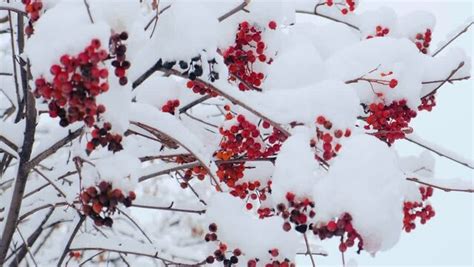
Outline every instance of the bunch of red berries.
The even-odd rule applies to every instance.
[[[43,5],[42,0],[22,0],[22,2],[25,6],[25,11],[28,15],[29,20],[28,24],[25,28],[25,33],[28,37],[32,35],[34,32],[33,23],[37,21],[38,20],[40,16],[40,12],[43,8]]]
[[[351,133],[351,129],[346,129],[344,130],[338,129],[331,131],[332,127],[331,121],[327,119],[323,116],[318,116],[316,120],[317,127],[317,131],[316,138],[311,140],[310,146],[315,147],[319,144],[320,148],[322,148],[323,152],[323,160],[327,161],[335,157],[341,148],[341,144],[337,141],[343,137],[350,137]]]
[[[355,246],[355,241],[358,240],[358,249],[357,254],[363,249],[363,241],[361,237],[358,233],[353,227],[351,222],[352,218],[350,214],[345,213],[336,220],[330,220],[327,224],[318,226],[314,225],[310,225],[314,235],[316,235],[322,240],[328,238],[336,237],[340,237],[341,241],[339,245],[339,251],[344,252],[350,247]]]
[[[121,189],[113,189],[112,184],[103,180],[98,186],[91,186],[81,192],[80,197],[82,204],[82,210],[84,214],[92,218],[97,226],[104,226],[112,227],[113,221],[110,216],[115,213],[118,203],[122,203],[127,207],[131,206],[133,200],[135,200],[136,196],[134,192],[130,191],[126,197],[123,193]]]
[[[308,220],[316,215],[314,209],[315,205],[313,201],[312,201],[307,198],[297,199],[294,193],[288,192],[286,195],[286,199],[288,202],[288,207],[283,203],[277,204],[277,210],[276,214],[282,217],[285,221],[283,225],[283,230],[288,232],[292,229],[291,223],[295,225],[295,230],[301,233],[305,233],[308,228]]]
[[[92,138],[87,144],[86,148],[86,152],[89,154],[97,147],[100,145],[103,147],[107,146],[109,151],[117,152],[123,149],[121,144],[122,136],[118,134],[111,134],[111,124],[106,122],[105,124],[104,122],[102,128],[94,124],[94,128],[91,133]]]
[[[262,39],[262,30],[255,25],[250,25],[246,20],[238,25],[239,26],[234,45],[230,47],[223,53],[224,61],[228,68],[230,74],[229,79],[231,81],[235,81],[239,80],[238,86],[241,91],[259,89],[263,79],[265,77],[263,73],[254,71],[254,64],[258,61],[264,63],[270,64],[271,60],[265,53],[266,44]],[[277,27],[276,22],[272,21],[268,24],[268,28],[273,30]]]
[[[421,224],[424,224],[433,217],[435,216],[435,212],[431,205],[425,203],[426,200],[432,196],[433,192],[433,188],[429,186],[425,187],[421,186],[419,190],[422,197],[422,202],[405,202],[403,210],[404,214],[403,225],[404,223],[403,229],[408,233],[416,228],[415,219],[419,218]]]
[[[118,33],[112,35],[109,42],[110,50],[110,57],[114,59],[111,64],[115,69],[114,73],[119,79],[119,84],[123,86],[128,83],[128,79],[126,76],[126,70],[130,68],[131,65],[129,61],[126,60],[126,54],[127,48],[124,43],[128,38],[128,32],[122,32]]]
[[[428,49],[430,45],[432,34],[431,29],[426,29],[425,33],[419,33],[415,36],[415,40],[414,41],[417,47],[423,54],[427,54],[428,53]]]
[[[263,141],[260,131],[257,126],[246,119],[244,115],[240,114],[236,116],[235,124],[227,128],[221,127],[219,130],[223,138],[220,144],[220,151],[224,160],[228,159],[236,155],[240,156],[244,155],[249,159],[264,158],[272,155],[280,151],[281,143],[276,140],[276,136],[270,137],[268,138],[269,142],[268,144]],[[235,117],[230,113],[226,113],[226,120],[231,120]],[[274,143],[270,143],[270,138],[271,138]]]
[[[422,102],[418,108],[419,111],[425,110],[429,112],[432,111],[433,107],[437,106],[436,105],[436,98],[434,94],[432,94],[421,98],[421,102]]]
[[[187,82],[186,87],[190,89],[195,93],[197,94],[204,95],[206,94],[212,97],[215,97],[219,95],[214,91],[212,90],[205,84],[196,80],[193,81],[191,80]]]
[[[369,105],[367,111],[369,115],[366,120],[367,124],[363,127],[368,130],[377,130],[374,134],[375,136],[389,144],[393,144],[395,140],[404,138],[406,133],[412,132],[410,127],[409,129],[409,122],[417,115],[416,111],[410,109],[406,104],[406,100],[393,101],[391,104],[387,106],[382,103],[373,103]]]
[[[168,100],[162,107],[162,111],[165,112],[169,113],[173,115],[175,114],[175,109],[180,105],[180,101],[177,99],[173,100]]]
[[[206,263],[211,264],[215,261],[222,262],[224,266],[231,266],[238,263],[238,257],[242,254],[239,248],[234,249],[231,256],[227,255],[227,246],[224,242],[219,242],[218,249],[215,250],[214,253],[206,258]],[[212,242],[217,241],[217,226],[215,223],[211,223],[208,228],[210,232],[205,235],[205,242]]]
[[[207,175],[207,169],[202,166],[195,166],[195,167],[187,169],[182,177],[183,182],[180,183],[180,185],[183,189],[187,188],[190,181],[195,177],[197,177],[198,180],[202,181],[204,180],[206,175]]]
[[[353,12],[355,9],[355,2],[352,0],[344,0],[337,2],[336,2],[333,0],[326,0],[325,4],[330,7],[334,5],[335,6],[340,10],[343,15],[345,15],[349,13],[349,12]]]
[[[107,58],[107,51],[100,49],[101,45],[100,40],[94,39],[88,47],[76,57],[64,55],[60,58],[60,65],[53,65],[50,70],[54,78],[52,82],[48,82],[43,78],[38,78],[35,82],[36,88],[35,93],[36,97],[41,97],[49,103],[49,113],[52,118],[60,117],[60,125],[65,127],[74,122],[79,121],[83,121],[88,127],[92,127],[98,119],[99,115],[105,111],[105,106],[96,104],[96,96],[108,90],[109,86],[107,81],[108,73],[107,69],[99,67],[100,62]]]
[[[382,37],[386,36],[389,32],[390,31],[389,28],[385,28],[379,25],[380,26],[376,26],[376,30],[374,35],[369,35],[365,38],[368,39],[370,39],[376,37]]]
[[[235,197],[238,197],[242,199],[248,198],[252,201],[265,201],[267,198],[267,193],[271,193],[271,181],[267,182],[266,186],[261,185],[260,181],[257,180],[252,182],[252,181],[240,183],[235,185],[231,188],[230,194]],[[253,208],[253,204],[249,202],[246,204],[246,208],[249,210]]]

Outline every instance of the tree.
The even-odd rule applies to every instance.
[[[433,15],[420,11],[400,17],[388,8],[358,14],[356,1],[302,1],[297,3],[256,1],[193,2],[187,1],[119,1],[85,0],[81,1],[24,0],[0,2],[0,39],[5,44],[1,50],[0,143],[0,264],[77,265],[105,262],[116,264],[204,265],[293,266],[298,254],[309,257],[314,267],[317,256],[328,256],[317,244],[326,245],[327,238],[337,240],[343,261],[346,250],[372,254],[393,248],[403,231],[408,233],[435,217],[435,211],[428,201],[434,190],[473,193],[471,184],[441,184],[433,177],[434,153],[472,169],[474,163],[417,137],[409,123],[418,113],[431,111],[436,105],[436,94],[445,84],[470,79],[470,61],[463,51],[447,48],[473,25],[472,20],[443,45],[433,50],[431,42],[435,21]],[[407,158],[399,156],[392,145],[402,138],[425,148],[427,152]],[[323,26],[299,23],[296,16],[313,15],[328,20]]]

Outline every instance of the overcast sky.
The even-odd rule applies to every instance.
[[[432,202],[437,213],[435,217],[424,226],[419,227],[409,234],[404,234],[396,247],[373,258],[365,252],[360,255],[346,253],[346,262],[351,258],[355,259],[359,266],[474,266],[473,226],[474,218],[474,194],[460,193],[447,193],[436,190]],[[474,98],[472,81],[467,81],[449,85],[445,85],[439,93],[437,99],[438,104],[433,112],[420,114],[412,124],[419,136],[448,148],[467,158],[473,159],[473,108]],[[414,10],[426,10],[435,14],[437,20],[432,43],[436,47],[439,42],[445,39],[447,34],[451,32],[474,14],[473,0],[453,1],[448,0],[440,1],[402,0],[393,1],[377,0],[362,0],[359,11],[377,8],[381,6],[388,6],[394,8],[398,14],[404,14]],[[453,178],[461,178],[473,182],[474,172],[465,167],[436,156],[436,178],[448,179]],[[317,257],[317,266],[341,266],[341,260],[336,241],[325,242],[325,248],[335,248],[329,251],[331,257]],[[474,47],[472,29],[452,45],[464,48],[470,56]],[[419,154],[422,150],[411,144],[398,143],[397,148],[401,155]],[[301,259],[297,266],[310,266],[309,259]]]

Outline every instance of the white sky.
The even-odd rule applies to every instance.
[[[411,234],[403,234],[398,244],[392,250],[378,254],[374,259],[366,253],[359,255],[352,253],[346,253],[346,264],[350,258],[354,258],[359,266],[474,266],[473,256],[474,252],[473,242],[474,238],[473,224],[474,220],[474,195],[465,193],[447,193],[440,191],[435,191],[432,203],[437,213],[435,217],[424,226],[419,226]],[[420,113],[412,124],[417,134],[425,139],[448,148],[467,158],[473,158],[473,105],[474,101],[473,84],[472,80],[449,85],[445,85],[440,91],[437,98],[437,106],[432,113]],[[460,1],[448,1],[396,0],[388,1],[362,0],[359,11],[377,8],[381,6],[388,6],[394,8],[398,14],[404,14],[414,10],[426,10],[435,14],[437,20],[432,43],[435,48],[440,41],[444,40],[447,35],[473,15],[474,1],[470,0]],[[473,181],[474,172],[462,166],[435,155],[437,164],[435,177],[440,179],[459,178]],[[316,266],[342,266],[341,256],[337,249],[337,241],[324,242],[326,249],[333,248],[329,257],[316,257]],[[461,47],[471,56],[474,48],[472,29],[452,45]],[[405,143],[398,143],[397,148],[401,155],[419,154],[422,150],[414,145]],[[302,258],[297,266],[311,266],[308,258]]]

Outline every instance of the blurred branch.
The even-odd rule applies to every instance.
[[[221,22],[233,15],[237,13],[242,10],[244,10],[246,6],[250,3],[250,0],[244,0],[243,2],[236,7],[232,9],[218,18],[218,21]]]

